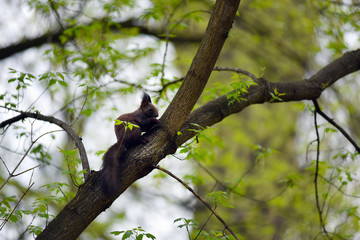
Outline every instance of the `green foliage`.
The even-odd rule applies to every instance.
[[[206,240],[210,239],[215,240],[224,239],[235,239],[232,235],[228,235],[223,231],[211,230],[209,233],[203,229],[199,229],[199,224],[196,220],[183,218],[178,218],[174,220],[174,223],[181,223],[176,227],[181,228],[185,228],[189,236],[189,239],[206,239]],[[244,237],[237,233],[237,237],[240,239],[244,239]],[[190,237],[191,233],[192,232],[193,232],[192,237]]]
[[[145,237],[148,239],[156,239],[156,237],[149,233],[146,233],[145,230],[140,227],[138,227],[130,230],[124,231],[113,231],[110,233],[116,236],[121,235],[122,235],[122,240],[128,239],[141,240]]]
[[[33,158],[38,160],[39,162],[44,163],[49,165],[52,158],[48,151],[44,145],[40,143],[41,144],[39,144],[32,148],[31,153],[31,154]]]
[[[21,212],[20,214],[17,210],[14,214],[11,215],[13,208],[11,205],[11,203],[17,202],[16,197],[14,196],[10,196],[5,198],[1,201],[0,202],[0,215],[1,219],[5,219],[9,217],[10,216],[9,220],[13,222],[17,222],[18,219],[21,218]]]
[[[219,205],[225,207],[234,208],[234,206],[230,203],[228,194],[226,192],[220,191],[216,191],[218,192],[212,192],[207,195],[208,198],[210,198],[210,203],[216,206]]]
[[[81,160],[77,157],[78,150],[76,149],[71,150],[67,150],[59,148],[60,152],[63,153],[65,162],[67,166],[67,169],[62,171],[63,174],[69,176],[75,186],[80,186],[83,182],[84,181],[83,176],[84,170],[78,170],[81,164]]]
[[[137,125],[130,122],[124,121],[118,120],[120,119],[115,119],[115,125],[124,125],[125,131],[125,133],[128,128],[131,132],[135,126],[135,128],[139,128],[141,127]]]
[[[242,101],[246,101],[246,100],[243,96],[245,95],[244,94],[248,93],[248,88],[252,86],[257,86],[257,82],[256,84],[253,79],[243,76],[239,74],[236,73],[231,77],[232,81],[229,85],[225,85],[222,83],[214,83],[212,84],[214,87],[207,90],[204,100],[208,101],[216,97],[218,97],[222,95],[226,95],[229,100],[229,104],[236,102]]]
[[[46,24],[35,23],[39,30],[50,26],[44,32],[63,29],[58,43],[48,44],[45,53],[47,70],[37,74],[38,69],[26,69],[26,64],[9,68],[6,87],[0,94],[0,105],[6,114],[11,110],[38,112],[59,117],[73,127],[78,134],[98,147],[99,139],[90,134],[106,135],[113,130],[107,130],[94,119],[112,119],[121,111],[125,111],[123,96],[145,90],[157,95],[159,103],[165,105],[179,87],[198,45],[194,40],[201,38],[214,1],[153,0],[147,6],[143,1],[129,0],[87,1],[58,1],[30,0],[25,2]],[[315,145],[311,143],[313,136],[307,135],[302,140],[301,135],[313,131],[303,119],[314,112],[313,104],[301,101],[297,106],[282,103],[277,106],[254,106],[224,120],[216,129],[193,125],[194,139],[180,148],[179,153],[186,155],[186,161],[180,163],[191,167],[183,178],[194,185],[200,195],[206,196],[228,224],[244,235],[240,239],[270,239],[275,236],[286,239],[310,239],[321,237],[317,211],[314,201]],[[221,66],[233,66],[242,68],[270,81],[292,81],[303,79],[306,72],[316,72],[319,68],[314,56],[322,57],[322,50],[331,50],[329,60],[351,48],[349,39],[357,43],[359,39],[359,10],[354,1],[327,1],[256,0],[242,1],[231,33],[217,62]],[[22,206],[13,211],[18,199],[10,192],[1,192],[0,219],[9,218],[9,223],[28,227],[27,232],[37,235],[58,210],[74,197],[76,188],[84,181],[77,150],[67,141],[55,144],[64,158],[59,158],[46,141],[38,141],[32,148],[25,162],[34,160],[46,164],[35,174],[49,175],[40,179],[43,191],[32,191],[24,198]],[[327,229],[333,238],[348,239],[360,229],[358,207],[354,199],[358,198],[357,174],[359,154],[348,150],[337,129],[321,122],[318,129],[321,133],[321,146],[319,166],[319,194]],[[257,85],[251,78],[241,74],[213,73],[200,104],[225,94],[231,103],[243,101],[250,88]],[[353,99],[358,99],[357,84],[351,83],[322,97],[331,112],[339,114],[356,139],[360,138],[358,104]],[[194,239],[232,239],[218,222],[199,206],[195,204],[194,219],[179,218],[174,221]],[[14,135],[19,143],[13,145],[6,141],[7,132],[0,144],[16,154],[23,153],[39,130],[37,120],[14,125],[11,129],[17,131]],[[128,239],[156,239],[139,227],[126,231],[113,231],[113,235]],[[103,227],[95,233],[88,230],[87,234],[95,239],[118,219],[124,220],[124,213],[93,224]],[[9,183],[16,193],[23,192],[22,184],[24,179],[18,176]],[[271,102],[281,102],[284,95],[277,89],[271,89]],[[50,168],[66,177],[65,182],[55,181]],[[115,120],[115,125],[124,124],[126,131],[139,127],[133,124]],[[105,152],[98,149],[86,149],[98,156]],[[39,220],[39,224],[29,224],[27,216]],[[140,183],[134,192],[140,192]],[[164,178],[163,173],[154,176]],[[330,87],[324,83],[323,89]]]
[[[275,87],[273,91],[274,92],[270,92],[271,97],[272,97],[270,101],[271,102],[282,102],[283,100],[282,101],[281,96],[287,95],[284,93],[279,93],[277,89]]]

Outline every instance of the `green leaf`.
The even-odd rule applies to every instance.
[[[11,219],[9,220],[15,223],[19,220],[19,218],[13,214],[12,214],[9,219]]]
[[[68,87],[68,84],[64,81],[58,81],[59,84],[64,87]]]
[[[121,234],[125,232],[126,231],[113,231],[109,233],[115,235],[116,235],[116,236]]]
[[[50,79],[49,83],[49,87],[50,86],[54,85],[57,81],[56,79]]]
[[[150,238],[154,240],[155,239],[157,238],[153,235],[149,233],[147,233],[144,235],[148,238]]]
[[[129,230],[127,231],[126,231],[122,238],[122,240],[124,240],[130,237],[133,233],[133,232]]]
[[[58,72],[55,74],[58,76],[64,81],[64,77],[62,73]]]

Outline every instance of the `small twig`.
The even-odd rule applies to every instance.
[[[2,158],[1,156],[0,159],[4,165],[9,175],[11,174],[10,171],[7,166],[5,162]]]
[[[11,178],[22,174],[37,167],[39,167],[38,166],[31,168],[22,172],[18,174],[14,174],[15,172],[21,164],[25,158],[29,153],[32,148],[33,145],[42,137],[47,134],[58,131],[59,130],[53,131],[45,133],[41,135],[33,141],[31,143],[29,147],[18,163],[15,167],[11,173],[7,167],[6,168],[8,171],[9,175],[8,177],[3,183],[0,187],[0,191],[4,186]],[[4,161],[1,159],[5,166],[6,166]]]
[[[38,164],[38,165],[28,169],[24,171],[17,174],[12,174],[13,177],[15,177],[23,174],[29,171],[41,166],[41,164]]]
[[[313,102],[315,107],[315,111],[321,115],[324,118],[331,124],[338,129],[355,148],[358,153],[360,154],[360,148],[347,132],[341,127],[332,119],[323,112],[320,107],[316,99],[314,99]]]
[[[210,177],[214,179],[217,184],[224,189],[228,191],[229,194],[232,193],[249,200],[257,202],[261,202],[266,203],[264,202],[269,202],[275,199],[281,195],[286,191],[288,186],[286,186],[282,189],[276,194],[267,199],[258,199],[251,196],[248,196],[237,191],[236,188],[239,183],[240,185],[241,180],[249,173],[254,166],[253,164],[244,174],[243,174],[238,182],[233,186],[232,187],[228,186],[222,182],[212,173],[204,166],[198,162],[198,164],[206,173],[210,175]]]
[[[0,226],[0,230],[2,230],[2,229],[8,221],[10,218],[12,214],[13,214],[17,207],[19,205],[23,198],[34,184],[34,181],[26,190],[21,197],[9,215],[5,218],[3,222]]]
[[[345,192],[339,187],[337,186],[332,182],[323,176],[319,174],[318,176],[327,182],[330,186],[334,187],[337,191],[348,197],[355,198],[360,198],[360,196],[352,195]]]
[[[213,214],[212,212],[205,222],[198,232],[194,239],[195,240],[199,237],[201,233],[204,229],[205,227],[208,223],[213,215]]]
[[[178,181],[179,182],[185,187],[197,198],[213,213],[224,226],[231,234],[235,239],[239,240],[239,239],[233,231],[226,223],[212,208],[209,203],[208,203],[200,197],[200,195],[195,192],[189,185],[184,182],[179,178],[175,175],[169,171],[159,166],[155,166],[153,167],[161,171],[162,171]]]
[[[225,67],[214,67],[213,71],[231,71],[241,74],[245,75],[249,77],[256,82],[258,79],[255,75],[245,70],[237,68]]]
[[[315,110],[314,112],[314,122],[317,140],[317,144],[316,161],[315,175],[314,179],[315,191],[315,195],[316,205],[319,217],[320,224],[322,229],[327,237],[329,238],[327,231],[325,227],[324,221],[322,217],[322,210],[320,206],[319,195],[318,182],[319,170],[319,166],[320,146],[320,140],[317,122],[317,115]]]

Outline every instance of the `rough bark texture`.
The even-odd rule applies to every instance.
[[[200,96],[214,67],[232,24],[238,8],[240,1],[232,1],[216,1],[213,12],[208,25],[203,39],[184,80],[179,90],[162,117],[161,120],[169,130],[170,137],[174,137],[189,114]]]

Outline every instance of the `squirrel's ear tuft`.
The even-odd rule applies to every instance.
[[[145,106],[149,103],[151,103],[151,99],[149,95],[149,93],[148,95],[145,91],[143,94],[141,105],[141,107]]]

